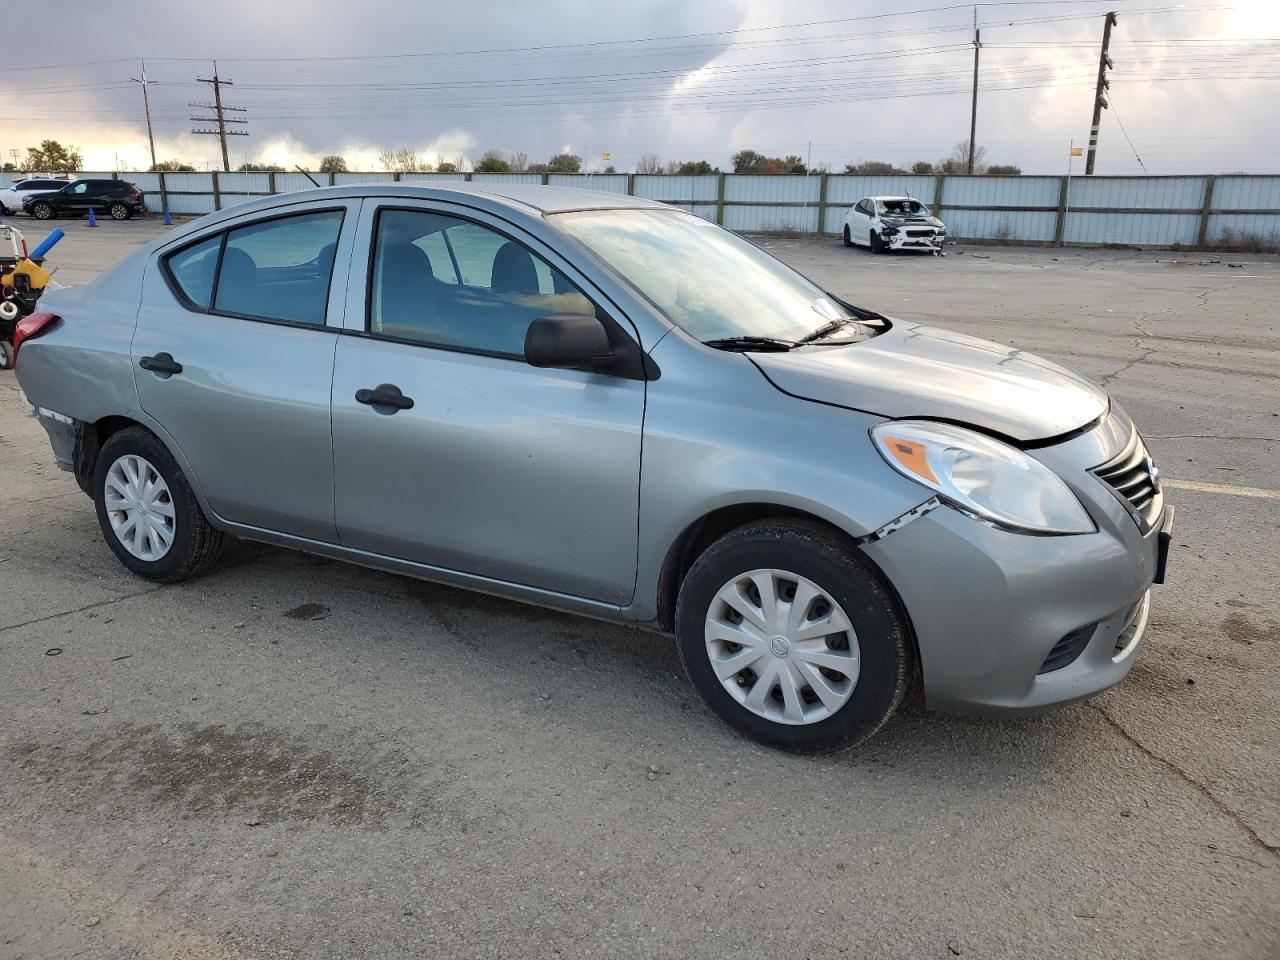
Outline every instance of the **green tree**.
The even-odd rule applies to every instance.
[[[176,159],[172,159],[153,163],[149,169],[153,172],[194,172],[196,167],[184,163]]]
[[[348,171],[348,167],[344,158],[339,155],[328,155],[323,157],[319,165],[319,172],[326,173],[344,173]]]
[[[808,168],[802,158],[796,155],[788,155],[784,157],[769,157],[749,149],[736,152],[731,158],[735,174],[805,174]]]
[[[17,170],[17,166],[12,162],[6,161],[0,169],[4,172],[12,172]]]
[[[562,153],[554,156],[547,162],[547,172],[554,173],[577,173],[581,171],[582,161],[580,156],[568,153]]]
[[[985,174],[994,175],[1017,176],[1022,174],[1020,166],[1009,164],[1007,165],[995,164],[986,168]]]
[[[934,164],[928,161],[916,161],[911,168],[911,173],[915,175],[932,175],[935,173]]]
[[[707,160],[699,160],[697,161],[685,161],[678,164],[675,168],[673,172],[681,175],[706,175],[718,172]]]
[[[261,163],[249,161],[241,164],[237,169],[240,172],[285,172],[285,167],[277,165]]]
[[[844,173],[868,176],[886,176],[907,174],[906,170],[899,168],[892,163],[881,161],[863,161],[856,164],[846,164]]]
[[[479,161],[475,163],[473,168],[475,172],[484,173],[506,173],[512,171],[512,165],[502,152],[491,150],[482,155]]]
[[[442,173],[454,173],[458,172],[458,165],[452,161],[444,160],[437,164],[436,171]]]
[[[81,169],[83,165],[83,157],[79,149],[73,146],[64,146],[55,140],[46,139],[37,147],[28,147],[26,169],[32,171],[69,172]]]

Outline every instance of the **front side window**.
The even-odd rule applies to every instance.
[[[319,325],[324,322],[336,245],[343,219],[343,211],[324,211],[269,220],[228,231],[218,273],[214,311],[256,318]]]
[[[84,195],[87,191],[88,185],[85,183],[77,183],[71,190],[70,192],[77,195]]]
[[[741,337],[766,337],[793,340],[832,320],[852,317],[847,310],[830,300],[822,289],[748,241],[705,220],[677,210],[634,208],[563,213],[549,218],[565,233],[581,242],[648,299],[674,323],[702,341]]]
[[[222,234],[218,234],[167,257],[167,268],[174,281],[188,299],[200,308],[208,308],[211,299],[219,252],[221,248]]]
[[[555,314],[595,314],[594,305],[551,265],[519,243],[487,227],[453,217],[420,211],[384,210],[378,215],[372,265],[368,328],[373,334],[430,345],[517,357],[523,356],[525,333],[534,319]]]

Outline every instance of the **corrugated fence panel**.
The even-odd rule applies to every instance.
[[[1280,243],[1280,214],[1212,214],[1209,219],[1206,239],[1211,243],[1221,242],[1225,230],[1230,230],[1234,242],[1241,242],[1245,239],[1255,237],[1272,244]]]
[[[1052,242],[1055,238],[1057,215],[1056,211],[1004,211],[952,208],[943,210],[942,214],[949,236],[957,238],[985,239],[1007,241]]]
[[[466,173],[405,173],[401,175],[400,183],[409,183],[428,184],[434,182],[442,182],[465,181]]]
[[[948,177],[944,179],[942,206],[947,207],[1020,207],[1057,208],[1061,181],[1055,177],[1020,177],[975,176],[971,177]]]
[[[1202,177],[1093,177],[1072,177],[1069,187],[1069,206],[1073,209],[1168,209],[1197,210],[1202,206],[1205,181]]]
[[[1212,202],[1214,209],[1227,210],[1280,210],[1280,177],[1218,177],[1215,182],[1213,191]]]
[[[1196,244],[1200,217],[1195,214],[1126,214],[1106,212],[1083,212],[1072,208],[1067,216],[1064,233],[1064,242],[1094,244],[1117,243],[1122,244],[1168,246],[1176,244],[1191,245]]]
[[[589,174],[585,175],[577,174],[550,174],[548,178],[549,185],[598,190],[611,193],[626,194],[628,178],[626,174]]]
[[[820,178],[815,176],[780,175],[776,176],[748,176],[730,175],[725,178],[725,202],[741,202],[767,204],[805,202],[816,204],[820,193]]]
[[[166,173],[165,178],[167,188],[172,191],[197,192],[205,192],[212,193],[213,185],[213,178],[211,173]]]
[[[271,185],[271,179],[270,174],[262,172],[224,172],[219,174],[219,184],[221,192],[242,194],[247,193],[269,193]]]
[[[133,184],[145,193],[158,193],[160,188],[160,181],[159,174],[148,172],[139,172],[135,173],[122,174],[121,178]]]
[[[275,178],[276,192],[282,193],[313,189],[317,188],[306,176],[300,173],[276,173]],[[310,175],[323,187],[329,186],[329,175],[325,173],[314,173]]]
[[[171,191],[168,195],[169,210],[172,214],[201,215],[215,211],[212,193],[188,194],[176,194]]]
[[[726,206],[724,210],[724,226],[731,230],[745,232],[770,232],[791,231],[813,233],[817,231],[818,210],[816,204],[812,206],[785,206],[751,205]]]
[[[258,195],[228,193],[223,192],[220,196],[221,208],[225,209],[248,202],[261,199]]]
[[[863,198],[870,196],[894,196],[909,195],[931,205],[935,200],[936,177],[928,176],[880,176],[830,175],[828,179],[827,200],[828,205],[851,206]]]
[[[489,182],[515,184],[540,184],[542,179],[541,174],[532,173],[516,174],[488,173],[472,173],[472,182]]]
[[[685,201],[701,201],[715,203],[718,192],[718,176],[692,176],[636,175],[634,186],[635,196],[665,202]]]
[[[390,172],[368,172],[364,173],[335,173],[335,185],[374,183],[394,182],[394,174]]]

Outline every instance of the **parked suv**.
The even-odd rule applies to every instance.
[[[23,201],[28,197],[57,192],[67,185],[68,181],[49,178],[29,178],[11,183],[8,187],[0,191],[0,213],[7,216],[23,208]]]
[[[106,179],[83,179],[68,184],[56,192],[27,197],[23,201],[23,210],[37,219],[46,220],[59,216],[79,217],[91,209],[105,213],[115,220],[125,220],[134,215],[146,212],[144,194],[134,184],[125,181]]]

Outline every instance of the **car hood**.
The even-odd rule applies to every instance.
[[[1109,408],[1109,398],[1099,386],[1049,361],[1011,347],[933,327],[896,322],[879,336],[851,344],[807,347],[784,353],[754,353],[749,356],[769,381],[785,393],[808,400],[865,411],[890,418],[927,418],[967,424],[1022,442],[1040,441],[1071,432],[1097,420]]]
[[[922,225],[940,228],[944,225],[941,220],[932,216],[910,216],[906,217],[898,216],[882,216],[879,221],[886,226],[902,226]]]

